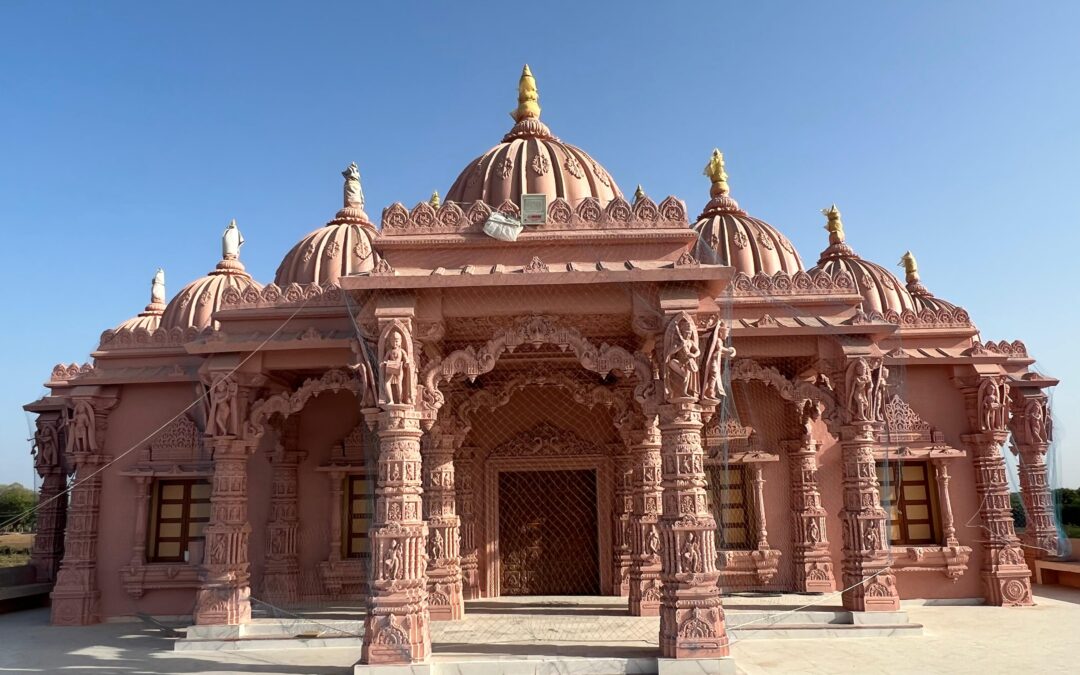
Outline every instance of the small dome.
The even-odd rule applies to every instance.
[[[712,180],[711,198],[693,228],[699,236],[692,253],[701,262],[733,266],[739,271],[751,276],[761,272],[771,275],[781,271],[790,275],[803,270],[803,264],[795,248],[787,238],[768,223],[748,215],[730,195],[722,155],[718,150],[714,150],[713,157],[706,169],[706,173]]]
[[[165,299],[164,271],[160,267],[152,278],[150,303],[137,315],[124,321],[116,327],[115,331],[143,329],[149,332],[156,330],[160,324],[163,313],[166,308]]]
[[[223,258],[209,274],[188,284],[167,305],[160,320],[160,326],[167,328],[205,328],[209,326],[218,327],[212,316],[221,307],[223,293],[230,288],[236,288],[242,294],[250,288],[260,291],[263,287],[249,275],[238,258],[243,239],[233,221],[226,230],[223,239]]]
[[[458,177],[446,195],[446,200],[459,203],[484,202],[495,207],[507,200],[519,205],[522,193],[544,193],[551,199],[561,198],[575,206],[588,197],[595,197],[603,207],[615,198],[623,195],[607,171],[583,150],[559,140],[539,118],[540,110],[534,79],[526,64],[519,83],[519,107],[513,114],[516,124],[500,143],[470,163]]]

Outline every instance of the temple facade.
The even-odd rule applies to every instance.
[[[145,310],[103,334],[90,364],[55,367],[47,395],[25,407],[37,415],[35,462],[44,484],[33,561],[41,578],[55,580],[51,612],[55,625],[80,625],[137,613],[191,617],[196,625],[239,626],[251,621],[253,601],[282,607],[349,599],[364,609],[363,663],[422,663],[431,653],[431,622],[461,620],[468,600],[509,595],[623,595],[628,614],[657,617],[662,657],[705,658],[728,654],[722,595],[731,589],[840,594],[845,608],[859,612],[897,612],[901,598],[983,598],[992,605],[1031,605],[1030,560],[1059,551],[1044,462],[1052,434],[1046,391],[1057,381],[1035,372],[1023,342],[983,342],[966,311],[927,290],[910,251],[902,260],[905,279],[855,253],[835,205],[822,213],[829,240],[812,268],[779,230],[747,213],[730,194],[723,156],[715,151],[705,170],[711,189],[696,220],[676,196],[653,201],[640,187],[629,200],[597,160],[555,136],[541,119],[535,83],[526,66],[512,128],[500,143],[468,164],[442,199],[384,208],[378,226],[367,215],[358,166],[345,169],[343,206],[327,224],[298,241],[266,285],[248,275],[239,257],[243,239],[235,221],[226,229],[217,266],[169,299],[159,269]],[[1017,453],[1028,526],[1021,538],[1013,529],[1004,451]],[[521,231],[508,239],[486,233],[495,220]]]

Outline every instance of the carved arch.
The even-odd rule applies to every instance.
[[[810,400],[823,408],[823,416],[829,425],[830,429],[835,431],[840,423],[838,407],[834,396],[829,390],[807,381],[787,379],[776,367],[764,367],[752,359],[736,359],[730,368],[730,381],[758,382],[777,390],[781,398],[793,404],[796,413],[801,414],[805,401]]]
[[[522,373],[506,381],[496,390],[482,389],[477,391],[457,405],[455,413],[461,424],[468,428],[471,424],[473,415],[480,409],[495,410],[508,404],[514,394],[528,387],[534,386],[559,388],[569,392],[574,401],[591,409],[597,406],[604,406],[612,409],[616,420],[620,419],[627,411],[629,402],[626,397],[621,396],[610,387],[600,384],[593,384],[576,379],[561,373],[550,374]]]
[[[344,369],[336,368],[327,370],[321,377],[307,379],[296,391],[273,394],[258,401],[253,405],[245,427],[246,437],[257,441],[265,432],[266,426],[274,415],[280,415],[285,418],[302,410],[309,400],[325,392],[351,391],[364,405],[370,402],[370,387],[362,370],[350,372]]]
[[[510,327],[498,330],[493,338],[478,349],[472,346],[452,352],[444,358],[433,360],[424,370],[422,380],[424,389],[422,407],[436,412],[446,400],[438,386],[462,375],[472,381],[477,377],[492,370],[501,356],[508,351],[512,352],[521,345],[554,345],[565,351],[571,350],[585,369],[604,376],[614,372],[627,377],[636,376],[638,383],[635,389],[635,396],[640,399],[653,384],[652,370],[646,357],[640,354],[633,354],[621,347],[604,343],[596,346],[576,328],[559,325],[552,317],[537,315],[519,319]]]

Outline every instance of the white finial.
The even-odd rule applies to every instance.
[[[223,259],[230,260],[234,260],[239,258],[240,247],[244,244],[244,239],[237,226],[234,218],[227,227],[223,235],[222,242],[222,249]]]
[[[151,304],[165,304],[166,299],[165,280],[165,274],[163,268],[158,268],[152,280],[151,289]]]
[[[360,180],[360,176],[357,164],[353,161],[341,174],[345,178],[344,189],[344,207],[356,207],[363,208],[365,202]]]

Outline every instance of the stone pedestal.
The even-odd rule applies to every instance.
[[[99,471],[109,458],[99,454],[79,453],[72,458],[75,468],[74,486],[70,493],[64,549],[64,554],[51,596],[51,624],[63,626],[84,625],[98,622],[100,592],[97,582],[97,547],[102,475]]]
[[[659,616],[661,600],[661,572],[659,519],[662,499],[661,437],[656,415],[645,416],[640,428],[632,432],[631,444],[633,489],[633,508],[631,514],[631,556],[629,573],[629,612],[635,616]]]
[[[205,529],[205,548],[202,583],[198,592],[194,614],[195,623],[199,625],[220,624],[232,625],[249,623],[251,618],[248,545],[251,529],[247,515],[247,462],[252,450],[250,443],[231,436],[215,436],[207,440],[213,448],[214,472],[212,481],[210,522]]]
[[[890,548],[887,526],[888,514],[881,506],[873,445],[878,422],[857,422],[842,429],[844,509],[841,515],[843,527],[843,606],[850,611],[882,612],[899,610],[900,602],[895,576],[889,566]]]
[[[835,591],[835,581],[826,532],[827,512],[822,506],[818,475],[817,453],[821,444],[811,440],[785,441],[783,447],[786,451],[791,475],[793,522],[792,540],[793,544],[792,557],[795,569],[795,583],[797,591],[813,593],[827,593]]]
[[[439,421],[428,432],[427,452],[424,463],[424,501],[428,532],[427,550],[428,554],[427,579],[429,613],[432,620],[458,620],[464,616],[464,600],[460,562],[460,521],[456,511],[454,452],[464,439],[464,433],[447,422]]]
[[[422,516],[422,471],[420,415],[411,406],[388,403],[377,417],[379,444],[376,508],[370,534],[372,547],[370,591],[361,658],[361,664],[406,664],[424,661],[431,653],[430,620],[427,598],[427,556],[425,552],[429,530]]]
[[[715,541],[716,523],[707,506],[702,439],[702,408],[694,402],[676,400],[660,407],[660,417],[663,497],[660,522],[661,544],[661,581],[660,642],[661,656],[669,658],[710,659],[729,655],[729,648],[718,582]]]

